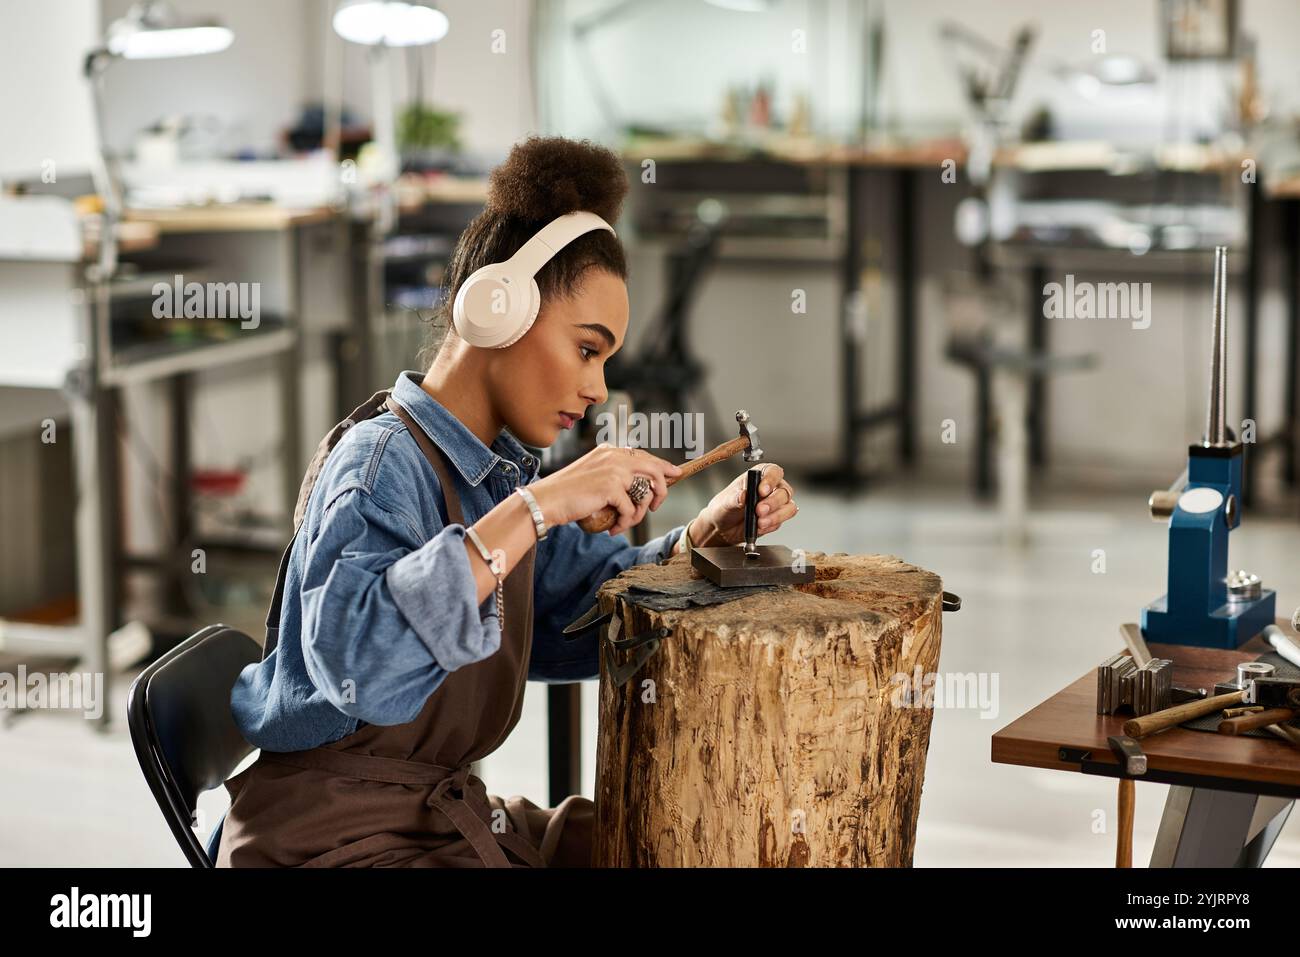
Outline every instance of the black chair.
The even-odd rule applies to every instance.
[[[204,628],[149,665],[133,682],[128,697],[128,722],[136,754],[145,777],[179,846],[193,867],[209,868],[214,866],[192,828],[198,795],[220,786],[254,748],[243,738],[230,713],[230,691],[243,667],[261,660],[262,648],[248,635],[220,623]]]

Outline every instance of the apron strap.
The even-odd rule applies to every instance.
[[[390,390],[381,390],[359,405],[342,421],[336,424],[320,442],[303,477],[293,512],[293,532],[280,558],[275,586],[265,622],[266,635],[263,647],[263,661],[273,653],[278,643],[280,616],[290,555],[303,520],[311,493],[328,456],[349,429],[360,422],[380,414]]]
[[[456,797],[448,793],[456,783],[451,776],[436,785],[426,801],[429,806],[442,812],[471,846],[485,866],[491,868],[508,868],[512,865],[496,839],[506,834],[494,835],[491,829],[472,809],[463,797]]]
[[[425,432],[405,409],[389,394],[386,399],[386,407],[406,426],[427,460],[439,478],[451,523],[465,525],[464,519],[459,498],[443,456]]]
[[[389,396],[389,390],[381,390],[357,407],[343,420],[335,425],[319,443],[302,481],[294,511],[293,526],[295,535],[305,516],[310,495],[329,455],[350,428],[361,422],[374,417],[382,413],[385,401]]]
[[[335,426],[319,443],[302,481],[294,511],[292,535],[281,556],[275,585],[266,620],[266,636],[263,646],[263,660],[273,652],[278,642],[281,609],[290,556],[305,514],[310,496],[328,457],[347,431],[358,423],[380,415],[385,409],[392,412],[406,427],[440,480],[450,522],[464,525],[464,520],[460,500],[442,454],[410,414],[392,397],[389,390],[381,390],[354,409],[350,415]]]

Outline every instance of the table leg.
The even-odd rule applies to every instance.
[[[120,614],[118,565],[117,560],[120,539],[118,521],[119,464],[117,454],[118,394],[102,382],[101,357],[109,352],[110,304],[108,282],[92,281],[88,290],[85,336],[90,362],[71,378],[66,389],[71,413],[75,491],[75,525],[79,629],[84,642],[83,666],[93,674],[102,674],[102,701],[111,701],[112,671],[109,658],[108,636],[117,626]],[[112,710],[105,706],[94,727],[101,732],[109,730]]]
[[[102,675],[101,699],[109,701],[113,676],[108,655],[108,634],[117,627],[118,615],[116,560],[117,472],[116,447],[116,394],[91,381],[84,392],[74,392],[70,397],[76,491],[76,550],[79,629],[85,643],[82,666],[93,674]],[[109,728],[112,709],[105,707],[95,725],[102,732]]]
[[[190,420],[193,374],[183,373],[171,377],[167,385],[171,398],[171,446],[170,450],[172,537],[164,546],[167,557],[163,578],[167,592],[163,599],[165,613],[169,616],[192,619],[195,615],[185,587],[184,577],[190,575],[191,561],[190,551],[194,544],[193,499],[191,484],[191,437]]]
[[[852,487],[858,484],[859,419],[858,400],[860,385],[860,344],[855,327],[855,303],[860,287],[860,267],[864,230],[862,206],[865,172],[851,164],[847,170],[846,197],[847,216],[845,245],[841,261],[841,295],[839,317],[841,336],[841,398],[843,425],[840,469],[846,482]]]
[[[909,465],[915,462],[916,362],[917,320],[916,299],[916,258],[914,232],[916,171],[909,167],[900,167],[897,180],[896,237],[898,261],[896,280],[898,295],[896,323],[898,376],[896,387],[898,418],[898,449],[901,460]]]
[[[994,486],[992,459],[993,412],[992,389],[992,368],[987,362],[975,365],[976,387],[976,435],[975,458],[975,490],[978,497],[983,500],[992,497]]]
[[[1291,811],[1293,799],[1173,785],[1169,791],[1150,862],[1150,867],[1261,867]]]
[[[291,229],[286,233],[287,257],[290,264],[290,300],[287,317],[294,331],[294,343],[277,357],[280,397],[282,479],[288,517],[287,524],[291,534],[294,528],[293,520],[303,474],[308,463],[302,458],[301,377],[303,346],[303,336],[301,256],[300,229]]]
[[[1047,445],[1046,436],[1048,424],[1047,405],[1047,375],[1041,371],[1030,374],[1029,384],[1028,407],[1029,452],[1031,464],[1036,467],[1045,465],[1047,460]],[[1028,334],[1031,354],[1046,357],[1049,347],[1048,322],[1044,311],[1043,300],[1047,271],[1041,263],[1035,263],[1028,270],[1029,296]]]
[[[550,807],[555,807],[567,797],[581,792],[581,685],[577,683],[548,684],[548,798]]]
[[[1284,379],[1285,390],[1283,439],[1286,457],[1284,475],[1287,486],[1294,489],[1299,478],[1297,452],[1297,421],[1300,417],[1300,391],[1297,387],[1297,364],[1300,360],[1300,342],[1296,330],[1300,323],[1300,251],[1300,202],[1289,201],[1280,207],[1285,220],[1284,232],[1287,261],[1287,322],[1285,339],[1287,362]],[[1253,364],[1256,356],[1252,351],[1247,358]]]
[[[1258,316],[1260,289],[1260,262],[1263,239],[1261,233],[1261,192],[1258,184],[1249,184],[1246,210],[1247,254],[1244,282],[1245,291],[1244,351],[1245,355],[1242,400],[1243,418],[1256,419],[1257,442],[1260,438],[1257,417],[1257,388]],[[1254,502],[1255,480],[1254,474],[1258,462],[1257,447],[1247,449],[1242,478],[1242,497],[1244,505],[1249,506]]]

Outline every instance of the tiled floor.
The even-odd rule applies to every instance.
[[[1118,647],[1118,624],[1136,620],[1138,609],[1164,590],[1165,539],[1163,529],[1146,519],[1144,496],[1040,498],[1029,545],[1021,550],[1001,544],[995,512],[972,504],[963,489],[881,488],[853,502],[801,489],[799,518],[770,540],[818,550],[892,553],[943,575],[945,587],[963,597],[963,611],[945,618],[941,671],[998,674],[998,714],[985,719],[975,710],[936,710],[919,821],[915,863],[919,866],[1110,866],[1114,852],[1114,830],[1096,834],[1097,811],[1113,816],[1115,782],[1068,773],[995,765],[988,758],[992,733],[1093,666]],[[183,863],[137,768],[123,720],[103,736],[75,717],[36,713],[0,731],[0,865],[178,865]],[[484,763],[483,775],[494,794],[525,794],[541,803],[545,794],[545,693],[542,685],[530,685],[522,721],[506,745]],[[1232,564],[1256,570],[1278,593],[1278,611],[1288,614],[1300,601],[1293,550],[1296,522],[1252,516],[1233,538]],[[1159,822],[1165,787],[1145,783],[1137,788],[1135,862],[1145,863]],[[1300,824],[1291,821],[1270,856],[1269,866],[1300,866]],[[584,754],[594,756],[595,685],[584,686]],[[682,496],[655,516],[660,529],[679,519],[677,511],[698,507]],[[214,823],[224,808],[224,792],[212,792],[200,804],[207,820]],[[123,715],[126,681],[117,682],[113,713]],[[1105,551],[1105,573],[1093,573],[1097,548]],[[594,772],[589,763],[584,770],[589,795]]]

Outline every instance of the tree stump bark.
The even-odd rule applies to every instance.
[[[609,675],[602,638],[594,863],[602,866],[911,866],[932,709],[894,705],[897,675],[936,672],[941,640],[942,592],[940,577],[890,556],[808,553],[817,573],[815,582],[745,597],[717,606],[658,612],[630,605],[620,597],[630,583],[671,582],[697,577],[686,556],[630,569],[604,585],[599,592],[600,609],[621,615],[623,637],[663,625],[674,631],[624,687],[615,687]]]

